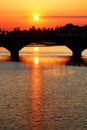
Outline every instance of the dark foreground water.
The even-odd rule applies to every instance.
[[[81,66],[82,67],[76,66],[71,66],[62,64],[67,61],[67,58],[63,59],[63,57],[58,59],[58,57],[47,56],[43,57],[39,57],[35,56],[36,57],[32,57],[28,60],[26,61],[19,62],[1,61],[0,64],[0,130],[87,130],[87,67]],[[62,65],[58,64],[61,63]]]

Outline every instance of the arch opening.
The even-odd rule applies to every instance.
[[[72,50],[66,46],[64,45],[62,46],[57,46],[57,48],[56,48],[58,53],[59,53],[60,56],[72,56]]]
[[[82,56],[87,56],[87,49],[86,49],[82,51]]]
[[[24,56],[22,55],[26,56],[32,54],[33,50],[33,47],[27,46],[23,47],[19,52],[19,56]]]
[[[37,58],[40,64],[44,64],[47,63],[47,65],[49,60],[50,62],[50,63],[54,61],[57,62],[57,60],[59,64],[63,63],[67,64],[66,63],[70,58],[72,55],[72,51],[66,46],[41,46],[35,45],[37,46],[27,46],[23,48],[19,51],[19,55],[20,61],[27,62],[30,64],[34,64],[34,60],[36,60],[37,63]]]
[[[5,49],[7,48],[1,47],[0,48],[0,61],[6,61],[10,59],[10,54],[9,50]]]
[[[35,52],[36,52],[42,55],[42,54],[46,55],[47,54],[53,55],[64,56],[72,56],[72,51],[66,46],[40,46],[36,45],[34,46],[26,46],[19,51],[19,55],[21,56],[25,56],[35,54]]]

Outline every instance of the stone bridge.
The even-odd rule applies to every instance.
[[[1,35],[0,38],[0,46],[6,48],[10,53],[10,58],[12,61],[16,61],[19,60],[19,51],[24,47],[31,44],[32,43],[38,43],[39,45],[43,44],[47,46],[57,46],[64,45],[68,47],[72,52],[72,56],[78,59],[79,58],[81,58],[81,55],[82,51],[86,49],[87,47],[87,38],[85,37],[81,37],[65,36],[52,36],[54,35],[50,36],[31,36],[27,35],[29,36],[23,35],[25,36],[21,35]]]

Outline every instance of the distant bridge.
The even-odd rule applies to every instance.
[[[15,61],[19,60],[19,51],[26,46],[31,44],[32,43],[38,43],[39,45],[43,45],[43,44],[47,46],[57,46],[64,45],[68,47],[72,52],[72,56],[78,59],[79,58],[81,58],[81,55],[82,51],[86,49],[87,47],[87,37],[81,37],[65,36],[39,36],[40,35],[36,36],[29,36],[23,35],[25,36],[21,35],[1,35],[0,38],[0,46],[6,48],[10,53],[10,57],[11,61]]]

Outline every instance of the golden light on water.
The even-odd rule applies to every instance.
[[[34,65],[38,65],[39,63],[39,59],[38,55],[39,47],[34,47],[34,52],[37,52],[35,53],[34,54]]]
[[[42,80],[41,75],[41,71],[40,67],[38,67],[32,66],[32,70],[30,71],[32,71],[31,76],[31,91],[30,95],[31,99],[30,106],[28,107],[31,107],[31,112],[29,114],[30,124],[32,128],[32,130],[41,130],[42,128],[41,115],[42,115],[41,111],[42,112],[41,110],[43,109],[41,104],[42,104],[43,101],[41,97],[42,93],[42,84],[41,86]],[[35,56],[34,61],[35,64],[33,65],[38,64],[39,60],[38,57],[36,57]]]
[[[39,64],[39,57],[34,57],[34,64],[37,65]]]
[[[24,48],[24,51],[27,52],[27,55],[21,56],[23,50],[20,52],[21,59],[20,57],[20,60],[24,62],[29,63],[29,65],[36,67],[51,65],[57,65],[55,64],[59,65],[63,64],[67,64],[70,58],[71,57],[67,57],[68,55],[72,55],[72,53],[68,48],[64,46],[60,47],[59,46],[57,47],[58,46],[52,47],[44,47],[35,46],[31,47],[30,48],[28,47]],[[61,55],[64,50],[63,56],[60,55],[60,53]],[[64,58],[64,54],[66,55]],[[29,54],[28,52],[29,50]]]

